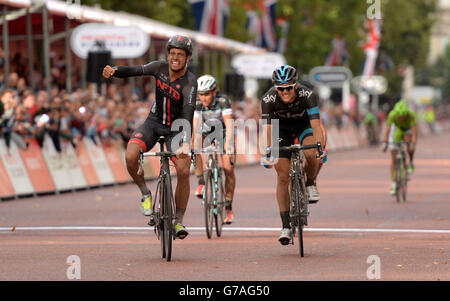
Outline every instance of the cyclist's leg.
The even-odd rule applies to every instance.
[[[321,160],[316,158],[317,149],[310,149],[304,151],[306,161],[305,166],[305,171],[307,176],[306,187],[306,191],[307,189],[309,203],[315,203],[320,200],[320,196],[319,192],[317,188],[316,181],[320,168]],[[305,137],[302,142],[302,145],[315,144],[314,136],[310,135]]]
[[[231,200],[233,199],[236,181],[234,169],[234,164],[233,166],[230,162],[230,158],[231,156],[233,162],[237,161],[236,160],[236,155],[230,155],[224,154],[222,158],[223,163],[223,167],[225,175],[225,190],[226,198],[227,200]]]
[[[139,167],[138,159],[139,161],[139,154],[141,150],[145,152],[151,149],[155,145],[158,138],[155,134],[153,130],[153,126],[148,118],[132,135],[128,143],[126,151],[126,161],[127,169],[130,175],[143,194],[144,195],[150,194],[149,190],[146,185],[144,177],[144,174],[138,176],[137,172]]]
[[[396,179],[395,181],[396,176],[395,172],[396,166],[395,167],[396,157],[399,150],[399,144],[402,140],[404,135],[404,132],[393,124],[391,128],[391,130],[389,138],[389,149],[391,152],[391,177],[392,181],[391,188],[391,194],[395,194],[396,190]]]
[[[233,222],[234,216],[232,209],[233,200],[236,181],[234,169],[234,165],[230,164],[230,156],[234,163],[236,161],[235,155],[228,155],[224,154],[222,157],[223,166],[225,177],[225,207],[227,214],[225,221],[227,224]]]
[[[413,164],[414,154],[415,150],[412,144],[412,133],[411,129],[407,131],[406,131],[403,138],[404,142],[408,143],[407,144],[407,150],[409,157],[409,164],[408,169],[411,173],[413,170]]]
[[[275,167],[277,174],[277,184],[276,193],[280,214],[282,224],[282,228],[278,241],[283,245],[289,244],[292,238],[292,230],[290,224],[290,212],[289,203],[290,197],[289,190],[290,178],[289,174],[290,168],[290,159],[280,157],[275,165]]]
[[[199,153],[197,156],[196,154],[196,165],[195,174],[197,178],[198,182],[198,186],[195,192],[195,193],[198,198],[202,198],[203,196],[203,190],[205,185],[205,181],[203,171],[203,162],[202,157]],[[203,145],[203,135],[201,139]]]
[[[136,174],[139,168],[139,155],[141,150],[145,152],[152,148],[156,144],[157,138],[153,130],[153,125],[150,125],[151,122],[147,119],[133,134],[127,145],[126,156],[126,163],[128,172],[140,190],[142,195],[141,200],[141,212],[145,215],[152,215],[152,204],[151,193],[146,184],[143,172],[141,175]]]
[[[277,173],[276,197],[279,208],[282,225],[282,229],[278,240],[283,245],[288,245],[292,238],[292,232],[290,224],[290,209],[289,205],[290,201],[289,187],[290,183],[290,153],[285,151],[279,151],[278,157],[274,166]],[[272,141],[272,146],[289,146],[295,143],[295,134],[292,130],[292,126],[280,123],[279,133],[279,137],[278,141]]]
[[[279,208],[281,212],[289,212],[289,189],[290,179],[289,175],[290,169],[290,159],[286,158],[282,158],[280,157],[275,165],[275,169],[277,173],[277,182],[276,195]]]
[[[186,229],[182,225],[184,216],[188,203],[190,191],[189,176],[190,178],[190,163],[191,165],[190,157],[183,159],[176,159],[174,162],[175,167],[177,176],[177,183],[174,196],[176,205],[175,218],[176,235],[180,238],[184,238],[188,233]]]

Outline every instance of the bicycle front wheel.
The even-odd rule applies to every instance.
[[[402,201],[403,189],[403,179],[402,181],[404,166],[403,168],[403,163],[401,159],[397,158],[396,161],[395,173],[396,173],[395,177],[396,187],[395,196],[396,194],[396,199],[397,203],[401,202]]]
[[[214,212],[214,193],[213,191],[214,187],[214,183],[213,179],[212,174],[209,170],[206,176],[205,186],[204,203],[204,210],[205,224],[206,232],[208,239],[210,239],[212,235],[213,230]]]
[[[295,236],[295,228],[297,228],[296,232],[298,237],[299,245],[299,252],[301,257],[304,257],[303,234],[303,230],[304,224],[302,214],[302,196],[300,182],[298,178],[294,177],[291,182],[291,197],[290,212],[291,212],[290,216],[292,225],[292,229]]]
[[[218,188],[216,194],[217,192],[218,201],[215,210],[215,215],[214,213],[215,221],[216,233],[218,237],[221,237],[223,224],[224,224],[224,216],[225,212],[224,209],[225,203],[224,190],[222,178],[222,174],[220,174],[217,182]]]
[[[165,255],[167,261],[171,261],[172,250],[173,232],[173,207],[172,200],[173,200],[171,187],[170,180],[166,178],[164,191],[165,190],[163,202],[162,214],[163,218],[163,238],[162,242]]]

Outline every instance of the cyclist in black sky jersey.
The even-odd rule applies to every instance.
[[[298,77],[296,69],[288,65],[282,65],[273,72],[272,79],[274,86],[262,97],[262,118],[266,120],[267,124],[263,126],[263,137],[267,137],[268,154],[271,146],[289,146],[295,144],[297,137],[300,144],[315,144],[319,141],[324,147],[325,143],[323,127],[321,125],[317,94],[308,86],[298,82]],[[278,240],[284,245],[288,244],[292,237],[292,232],[290,228],[289,214],[290,152],[280,151],[275,166],[277,174],[277,185],[276,192],[282,223],[282,230]],[[316,186],[316,180],[320,167],[320,161],[316,156],[316,150],[305,150],[306,164],[305,168],[307,176],[306,187],[310,203],[319,202],[320,196]],[[272,122],[275,118],[279,120],[279,138],[277,142],[272,141]],[[271,154],[262,159],[265,167],[271,167],[272,160],[267,157]],[[327,154],[325,150],[320,158],[325,163]]]
[[[147,64],[132,67],[124,66],[106,66],[103,71],[103,76],[107,78],[114,76],[120,78],[150,75],[156,78],[156,99],[146,120],[133,134],[127,146],[126,155],[126,161],[128,172],[142,193],[141,206],[141,212],[148,217],[152,212],[151,193],[147,186],[143,175],[138,175],[138,161],[140,149],[145,152],[153,148],[160,136],[164,136],[168,150],[176,153],[178,158],[174,161],[177,177],[177,185],[175,191],[176,214],[175,227],[177,237],[183,239],[189,234],[182,223],[189,197],[190,189],[189,181],[190,169],[190,144],[192,132],[192,126],[197,90],[197,77],[186,68],[192,54],[192,42],[187,36],[175,35],[170,38],[167,44],[167,50],[168,56],[167,61],[163,60],[153,61]]]

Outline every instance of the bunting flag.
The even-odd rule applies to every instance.
[[[255,7],[249,6],[247,17],[247,28],[251,35],[255,38],[251,41],[249,43],[255,46],[262,47],[266,48],[270,50],[275,50],[277,47],[277,40],[275,31],[276,21],[276,15],[275,11],[277,0],[260,0],[257,5],[258,10],[260,11],[261,15],[258,14]]]
[[[378,55],[378,50],[381,39],[381,31],[382,19],[367,19],[367,26],[369,30],[366,44],[364,44],[363,49],[366,55],[366,57],[363,66],[363,70],[362,74],[367,76],[374,75],[376,62]]]
[[[343,38],[339,36],[332,40],[332,50],[328,56],[325,63],[325,66],[339,66],[343,64],[349,57],[349,53],[346,42],[342,39]]]
[[[195,20],[196,24],[196,29],[201,32],[219,36],[224,36],[225,28],[227,20],[229,13],[229,0],[189,0]]]

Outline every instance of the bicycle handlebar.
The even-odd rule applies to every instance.
[[[169,157],[176,156],[176,154],[171,152],[148,152],[143,154],[145,158],[146,157],[153,156],[165,157]]]
[[[320,142],[317,142],[317,144],[303,145],[296,144],[294,145],[288,146],[278,147],[278,150],[285,151],[290,151],[288,152],[303,150],[312,149],[316,149],[318,150],[318,154],[316,156],[317,158],[323,155],[323,150],[322,146]]]

